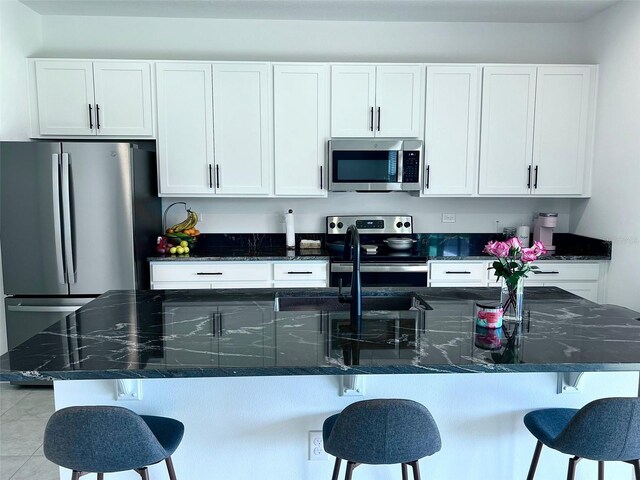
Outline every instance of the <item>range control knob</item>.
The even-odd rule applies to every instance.
[[[403,224],[402,222],[397,222],[396,227],[398,228],[402,228]]]
[[[343,224],[342,222],[339,222],[337,225],[339,229],[342,229],[344,225]]]
[[[330,228],[333,229],[337,226],[336,225],[334,222],[331,222],[329,225]]]
[[[410,222],[405,222],[404,225],[405,228],[409,228],[411,226]]]

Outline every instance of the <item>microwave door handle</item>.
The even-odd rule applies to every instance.
[[[401,184],[403,177],[403,150],[399,150],[398,152],[397,165],[397,176],[396,181]]]

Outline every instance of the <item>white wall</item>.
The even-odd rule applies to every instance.
[[[374,61],[511,62],[579,63],[585,59],[581,24],[432,23],[245,20],[56,16],[44,16],[43,20],[44,52],[53,55],[112,57],[231,60]]]
[[[535,212],[550,211],[559,212],[559,232],[568,232],[571,200],[566,199],[478,198],[418,198],[405,193],[330,193],[327,199],[227,199],[163,198],[163,204],[165,208],[175,201],[184,201],[201,216],[201,221],[197,227],[203,232],[214,233],[245,233],[249,232],[272,233],[284,233],[283,213],[289,209],[294,209],[296,232],[311,233],[325,233],[324,217],[328,215],[367,214],[409,214],[414,216],[414,227],[416,232],[463,232],[472,233],[501,231],[506,226],[532,225],[532,217]],[[167,215],[167,224],[174,224],[182,220],[186,214],[181,206],[175,206]],[[456,223],[441,223],[442,213],[456,213]]]
[[[25,6],[16,0],[0,0],[0,140],[26,140],[30,133],[27,88],[26,63],[25,58],[36,54],[42,43],[42,31],[41,16]]]
[[[592,198],[588,201],[574,202],[571,213],[571,227],[578,233],[613,240],[613,253],[608,278],[607,301],[640,311],[640,257],[637,252],[640,247],[640,214],[638,210],[638,195],[640,178],[640,2],[625,1],[596,16],[585,25],[591,62],[600,63],[600,71],[597,120],[596,126]]]

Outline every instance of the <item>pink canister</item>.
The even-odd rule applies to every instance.
[[[502,327],[503,319],[503,307],[500,305],[483,305],[476,302],[476,324],[481,327],[495,329]]]

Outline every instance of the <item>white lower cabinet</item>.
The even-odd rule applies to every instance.
[[[324,287],[328,286],[328,261],[302,261],[179,261],[158,261],[150,263],[151,275],[151,288],[159,290],[166,289],[216,289],[239,288],[285,288]]]
[[[437,287],[437,286],[474,287],[482,287],[487,285],[486,270],[488,266],[486,261],[431,261],[429,264],[429,274],[430,286]]]

